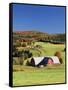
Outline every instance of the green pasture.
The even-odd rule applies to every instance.
[[[65,73],[64,66],[62,65],[60,66],[48,66],[43,68],[29,67],[27,66],[23,67],[25,66],[20,67],[19,65],[19,71],[15,72],[13,72],[13,86],[27,85],[31,85],[42,84],[47,84],[60,83],[65,83]],[[18,69],[18,66],[17,67]]]
[[[34,67],[28,66],[13,65],[13,69],[18,69],[18,71],[14,71],[13,74],[13,86],[29,85],[43,84],[47,84],[60,83],[65,83],[65,52],[63,51],[65,47],[65,45],[63,44],[59,44],[55,45],[57,44],[53,44],[42,42],[35,42],[35,45],[40,45],[43,47],[37,50],[36,51],[36,47],[34,50],[32,49],[29,50],[33,53],[33,56],[38,56],[36,55],[42,54],[39,56],[53,56],[56,51],[60,51],[62,55],[62,58],[64,63],[61,65],[56,65],[48,66],[41,68]]]

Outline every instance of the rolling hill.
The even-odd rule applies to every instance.
[[[19,31],[13,32],[13,38],[16,39],[32,39],[40,41],[56,41],[65,42],[65,34],[63,33],[62,35],[61,33],[57,34],[51,34],[37,31],[27,31],[23,30],[25,31]]]

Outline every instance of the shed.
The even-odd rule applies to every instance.
[[[42,65],[46,66],[48,64],[60,64],[59,58],[56,56],[46,56],[44,57],[32,57],[30,63],[31,66],[38,66]]]

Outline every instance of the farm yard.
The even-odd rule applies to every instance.
[[[29,49],[30,51],[33,55],[34,56],[40,56],[38,55],[43,56],[53,56],[56,51],[57,51],[61,52],[61,56],[63,61],[63,64],[55,65],[48,65],[44,67],[41,68],[35,67],[24,65],[13,65],[13,86],[30,85],[46,84],[50,84],[61,83],[65,83],[65,50],[64,52],[65,45],[63,44],[54,44],[43,42],[36,42],[35,41],[34,46],[42,46],[38,48],[36,47],[33,48],[33,47]],[[23,47],[20,48],[20,47],[17,48],[23,50]],[[30,59],[31,58],[27,59],[24,61],[30,60]],[[16,59],[18,59],[17,57]]]

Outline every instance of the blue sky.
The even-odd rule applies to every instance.
[[[65,31],[65,8],[63,7],[59,7],[47,6],[43,6],[31,5],[17,4],[13,4],[13,31],[26,31],[30,30],[31,31],[32,30],[50,33],[64,33]]]

